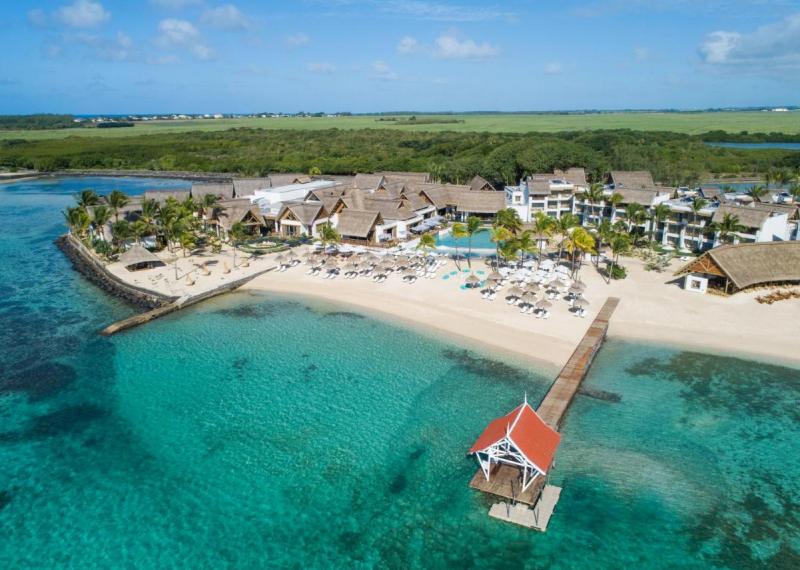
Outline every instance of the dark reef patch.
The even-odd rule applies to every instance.
[[[397,474],[391,482],[389,487],[389,491],[393,494],[399,494],[405,490],[408,486],[408,482],[407,477],[403,473]]]
[[[81,432],[94,422],[106,416],[106,411],[98,406],[91,404],[78,404],[69,406],[35,418],[25,434],[26,438],[31,439],[46,438],[65,434]]]
[[[531,382],[531,376],[523,370],[499,361],[481,357],[467,350],[461,350],[448,348],[442,351],[442,355],[449,360],[453,362],[456,367],[470,374],[480,377],[490,377],[512,385],[517,385]]]
[[[322,317],[331,318],[336,318],[336,317],[349,319],[362,320],[366,318],[365,316],[357,313],[346,311],[333,311],[331,312],[323,313]]]
[[[237,318],[244,318],[253,319],[272,317],[276,311],[274,306],[270,304],[243,304],[237,306],[214,311],[215,314]]]
[[[67,387],[77,379],[77,374],[74,368],[58,362],[45,362],[18,373],[6,379],[0,379],[0,393],[23,393],[27,395],[30,401],[39,401],[49,398]]]
[[[2,490],[0,493],[0,512],[9,505],[12,499],[13,495],[11,490]]]
[[[615,393],[583,386],[578,390],[578,394],[599,400],[614,403],[620,403],[623,397],[619,394]]]

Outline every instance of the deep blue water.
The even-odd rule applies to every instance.
[[[87,183],[103,193],[114,187],[132,191],[174,182],[82,179],[0,185],[0,342],[0,568],[692,568],[800,568],[800,375],[796,369],[610,340],[602,351],[587,381],[589,387],[619,394],[619,403],[579,396],[568,417],[552,481],[564,488],[548,533],[540,534],[488,519],[489,500],[466,487],[476,465],[464,452],[487,422],[517,404],[525,392],[534,401],[542,396],[551,378],[521,364],[474,352],[327,304],[248,294],[229,295],[109,339],[96,334],[103,325],[132,312],[79,278],[51,243],[62,229],[59,211]]]
[[[709,146],[727,148],[752,149],[776,149],[795,150],[800,151],[800,143],[784,142],[741,143],[731,142],[710,142],[705,144]]]

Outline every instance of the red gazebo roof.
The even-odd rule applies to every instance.
[[[470,449],[470,453],[480,452],[506,438],[532,464],[542,473],[546,473],[550,468],[561,438],[560,434],[545,423],[526,401],[506,415],[492,421],[486,428]]]

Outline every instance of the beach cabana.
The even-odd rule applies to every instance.
[[[118,261],[121,264],[130,272],[158,267],[162,267],[166,265],[162,260],[139,244],[134,244],[126,251],[119,256]]]
[[[492,421],[485,429],[469,450],[476,458],[487,481],[491,478],[495,465],[507,465],[519,469],[522,473],[522,491],[526,490],[539,478],[545,476],[551,467],[561,438],[559,433],[546,424],[526,401],[507,414]]]

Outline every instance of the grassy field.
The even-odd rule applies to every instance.
[[[379,121],[372,116],[308,118],[257,118],[172,121],[156,121],[140,123],[131,128],[94,129],[90,128],[32,131],[0,131],[0,140],[17,139],[37,140],[65,138],[71,136],[109,137],[114,138],[135,135],[197,131],[218,131],[241,127],[272,129],[320,130],[333,128],[346,129],[381,128],[411,131],[502,132],[513,133],[575,131],[610,129],[628,129],[642,131],[667,131],[689,134],[699,134],[716,130],[732,132],[800,134],[800,111],[783,113],[761,112],[673,113],[620,113],[572,115],[448,115],[442,118],[449,120],[456,119],[464,122],[431,124],[432,116],[420,116],[425,124],[398,125],[390,121]]]

